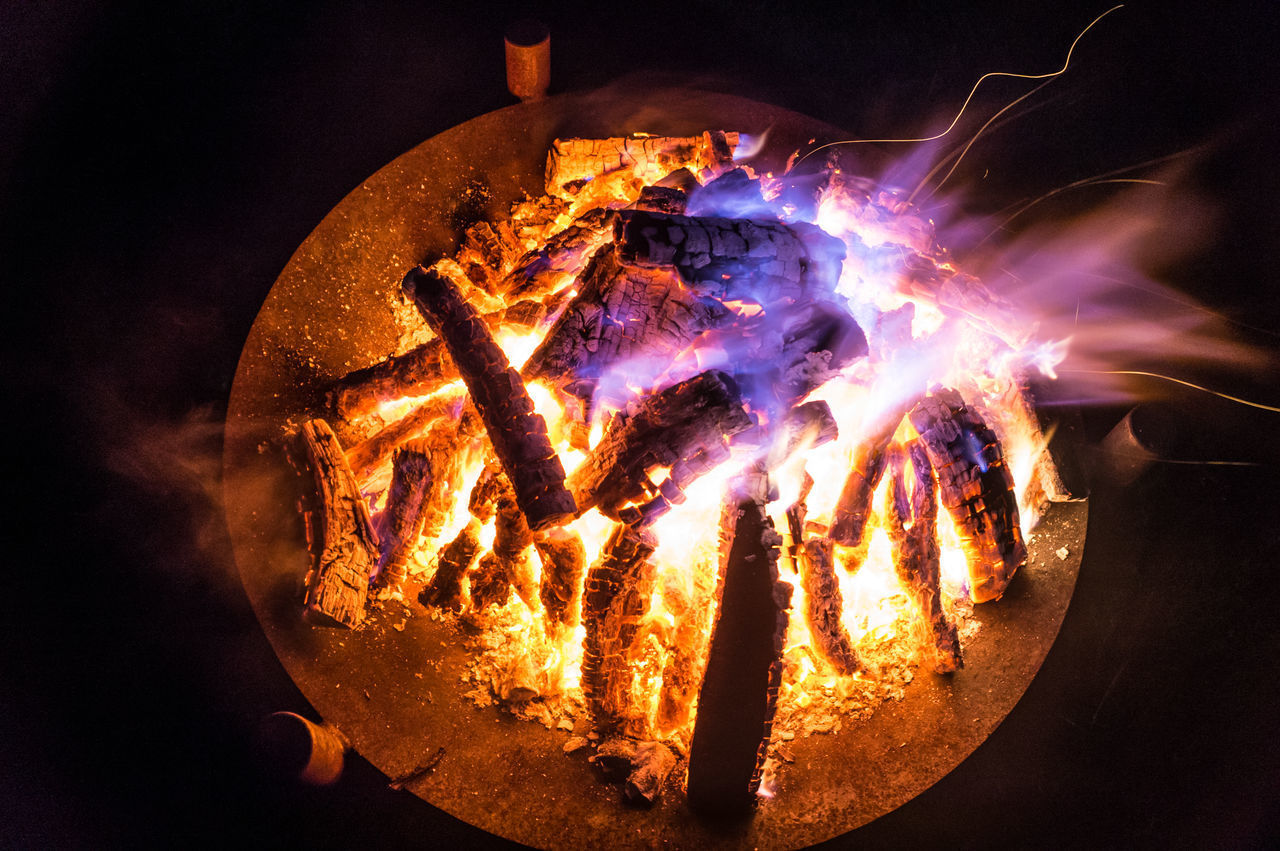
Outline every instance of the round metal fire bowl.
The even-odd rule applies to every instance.
[[[587,749],[568,756],[561,751],[568,734],[473,705],[462,697],[467,660],[459,635],[413,604],[413,617],[397,604],[374,610],[361,630],[313,628],[302,621],[300,584],[308,561],[294,499],[297,486],[278,441],[288,423],[322,413],[318,402],[329,381],[393,351],[396,332],[387,297],[412,265],[453,250],[462,227],[479,218],[495,218],[522,192],[540,193],[546,150],[555,136],[610,136],[636,131],[689,136],[711,128],[770,133],[762,160],[777,166],[808,141],[841,139],[835,128],[792,112],[737,97],[683,90],[560,96],[483,115],[430,139],[382,168],[335,207],[298,249],[270,292],[244,347],[231,395],[226,431],[225,478],[227,517],[242,580],[267,636],[288,672],[319,713],[343,732],[362,755],[392,778],[406,774],[444,750],[436,768],[407,786],[423,800],[493,834],[537,847],[708,846],[800,847],[846,833],[903,804],[939,780],[983,742],[1025,692],[1056,636],[1076,582],[1088,519],[1085,504],[1055,504],[1030,540],[1031,559],[1001,601],[977,607],[981,630],[964,648],[966,667],[950,677],[919,673],[901,701],[883,704],[869,721],[793,742],[795,763],[781,767],[776,798],[762,801],[753,818],[737,825],[708,824],[691,813],[679,792],[667,794],[653,810],[629,809],[586,761]]]

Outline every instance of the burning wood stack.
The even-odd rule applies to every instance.
[[[874,659],[865,658],[843,588],[873,568],[876,535],[886,536],[892,573],[923,638],[918,658],[940,674],[963,667],[953,600],[965,590],[944,588],[939,552],[948,533],[966,555],[968,596],[975,602],[998,600],[1027,557],[1009,461],[992,424],[960,391],[984,403],[979,376],[947,366],[922,379],[894,376],[896,350],[919,352],[928,341],[911,331],[912,309],[931,310],[942,323],[963,323],[977,301],[994,305],[971,330],[1008,349],[1010,324],[992,294],[958,276],[907,208],[832,169],[805,178],[760,176],[734,162],[740,134],[711,132],[690,138],[558,139],[547,160],[545,197],[518,203],[508,221],[473,225],[456,257],[409,270],[401,289],[437,337],[426,343],[339,379],[329,393],[330,417],[352,445],[345,453],[325,419],[306,422],[298,435],[316,494],[303,505],[313,557],[304,610],[316,625],[358,627],[369,597],[416,589],[422,605],[474,617],[514,606],[562,656],[580,660],[580,680],[569,673],[547,691],[579,695],[600,746],[597,763],[626,784],[628,799],[653,803],[677,764],[686,765],[689,804],[708,814],[748,813],[756,801],[789,654],[799,645],[828,676],[853,680],[879,676]],[[886,239],[871,251],[857,228],[830,233],[811,222],[827,202],[854,199],[858,217],[899,226],[911,260],[871,296],[859,289],[885,256]],[[515,334],[537,341],[518,371],[503,347]],[[516,690],[521,701],[556,698],[530,685]],[[881,318],[865,332],[854,316]],[[693,532],[676,522],[701,517]]]

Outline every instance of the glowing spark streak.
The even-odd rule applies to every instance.
[[[960,120],[978,89],[986,79],[997,77],[1006,77],[1030,80],[1048,79],[1062,75],[1068,68],[1076,46],[1086,33],[1106,16],[1123,7],[1122,3],[1104,12],[1097,17],[1076,36],[1069,49],[1062,67],[1056,71],[1038,75],[1032,75],[1009,72],[988,72],[977,80],[950,125],[943,131],[933,136],[907,139],[857,139],[828,143],[813,149],[795,162],[792,168],[813,154],[826,148],[846,144],[859,144],[915,143],[932,141],[942,138],[951,132]]]
[[[1161,379],[1247,406],[1275,413],[1280,413],[1280,407],[1272,406],[1247,400],[1217,391],[1180,379],[1165,375],[1143,371],[1131,370],[1063,370],[1064,373],[1110,375],[1127,375],[1147,377]]]
[[[1047,81],[1021,96],[1005,106],[984,123],[963,148],[955,159],[947,173],[932,190],[930,194],[936,193],[954,172],[969,150],[986,129],[1002,115],[1010,109],[1039,91],[1051,81]],[[919,183],[907,199],[907,204],[911,204],[916,195],[941,167],[943,163],[939,163]]]

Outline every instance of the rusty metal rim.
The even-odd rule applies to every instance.
[[[1083,503],[1054,505],[1031,538],[1031,561],[1001,602],[978,608],[982,629],[966,650],[967,668],[949,679],[920,674],[901,700],[883,705],[870,720],[794,742],[795,763],[781,773],[777,797],[764,803],[752,821],[732,826],[706,824],[691,815],[680,796],[667,796],[652,812],[624,809],[614,790],[599,783],[582,756],[561,753],[566,734],[475,707],[462,697],[466,656],[453,632],[420,612],[411,617],[395,606],[375,613],[362,631],[342,632],[310,628],[299,618],[298,584],[307,564],[289,471],[272,442],[286,423],[313,412],[319,392],[332,378],[391,351],[396,334],[387,294],[411,264],[450,250],[465,220],[496,215],[524,191],[540,192],[543,156],[556,135],[616,135],[635,130],[682,135],[720,127],[770,135],[761,159],[776,164],[810,139],[840,139],[837,129],[790,111],[729,95],[671,89],[645,92],[608,91],[563,96],[488,113],[432,138],[382,168],[338,204],[299,248],[278,279],[252,328],[238,368],[229,406],[224,463],[227,517],[242,581],[268,638],[291,676],[322,716],[342,730],[360,753],[391,777],[403,775],[443,748],[446,755],[435,770],[409,786],[421,799],[491,833],[541,848],[587,844],[798,847],[841,835],[903,804],[946,775],[989,735],[1023,694],[1055,639],[1078,574],[1089,512]],[[853,162],[848,167],[873,174],[876,164]]]

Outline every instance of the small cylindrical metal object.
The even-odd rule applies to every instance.
[[[263,750],[277,769],[288,775],[293,775],[311,785],[327,785],[336,781],[342,773],[345,753],[349,748],[349,742],[337,729],[326,724],[316,724],[293,712],[281,711],[272,714],[263,721],[260,731]]]
[[[523,101],[537,100],[545,97],[550,81],[550,33],[546,25],[536,20],[527,19],[512,23],[507,29],[505,35],[505,51],[508,90]]]
[[[1124,486],[1132,484],[1155,462],[1161,458],[1161,442],[1167,442],[1167,435],[1161,434],[1161,423],[1156,413],[1149,406],[1139,406],[1130,410],[1102,441],[1100,447],[1101,474],[1113,484]]]

